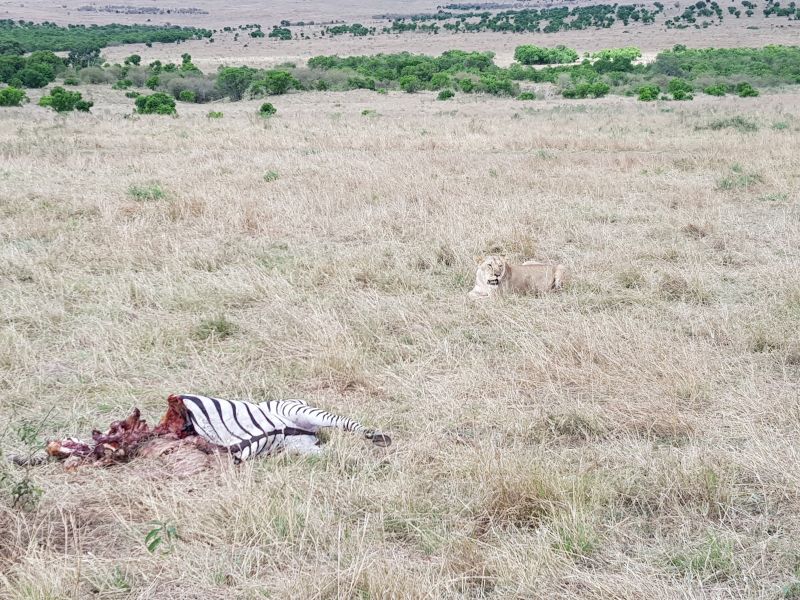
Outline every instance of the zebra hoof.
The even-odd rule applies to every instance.
[[[387,447],[391,445],[391,439],[388,435],[380,433],[374,432],[369,435],[367,439],[371,440],[373,444],[379,447]]]

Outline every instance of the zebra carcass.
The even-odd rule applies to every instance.
[[[236,463],[256,456],[287,452],[301,454],[320,453],[320,430],[331,427],[360,434],[376,446],[385,447],[391,444],[390,436],[366,428],[356,421],[310,406],[303,400],[287,400],[256,403],[226,400],[198,395],[169,395],[167,411],[157,426],[151,429],[136,408],[127,419],[113,422],[107,432],[93,431],[91,443],[72,438],[48,441],[46,449],[48,455],[65,461],[65,468],[72,469],[84,464],[107,465],[128,461],[136,457],[162,458],[174,463],[175,471],[183,475],[199,471],[209,465],[215,454],[229,453]]]

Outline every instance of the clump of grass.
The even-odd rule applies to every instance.
[[[666,300],[691,302],[701,304],[709,304],[713,296],[697,281],[689,281],[679,276],[664,275],[658,285],[658,290],[662,297]]]
[[[723,540],[711,533],[707,538],[697,545],[680,552],[676,552],[669,557],[669,563],[682,574],[700,579],[705,582],[717,582],[726,580],[733,574],[735,567],[733,557],[733,543]]]
[[[770,193],[772,194],[767,194],[758,198],[760,201],[771,202],[785,202],[788,198],[788,194],[784,193]]]
[[[212,318],[205,319],[196,326],[193,332],[193,337],[198,340],[217,339],[225,339],[235,334],[238,330],[238,326],[223,315]]]
[[[717,185],[717,189],[723,191],[742,190],[746,190],[754,186],[763,182],[763,177],[756,173],[745,173],[740,165],[734,164],[731,168],[732,173],[719,181]]]
[[[774,130],[778,130],[779,131],[789,129],[789,125],[788,123],[784,121],[779,121],[781,122],[776,122],[772,124],[771,128]]]
[[[692,238],[698,239],[706,237],[709,233],[707,229],[701,226],[697,225],[693,223],[689,223],[682,228],[682,232],[688,236]]]
[[[279,179],[279,174],[277,171],[271,170],[266,172],[263,176],[263,180],[268,183],[273,182]]]
[[[366,116],[371,117],[378,116],[378,114],[376,110],[372,109],[363,109],[361,113],[362,116]]]
[[[160,184],[156,183],[144,185],[131,185],[128,189],[128,195],[134,200],[142,202],[149,201],[155,201],[163,199],[167,196]]]
[[[755,132],[759,130],[759,126],[755,121],[751,121],[741,116],[737,115],[737,116],[729,118],[718,119],[710,122],[707,128],[715,131],[723,129],[732,128],[745,133]]]
[[[560,524],[556,528],[556,538],[555,548],[574,558],[587,557],[597,548],[597,539],[594,531],[585,521],[580,515],[573,515],[573,517]]]
[[[482,505],[482,509],[477,521],[478,533],[486,532],[492,527],[506,527],[533,528],[550,521],[563,509],[564,499],[560,489],[561,479],[556,475],[535,469],[530,469],[519,473],[502,469],[492,473],[492,477],[486,484],[486,498]]]
[[[548,431],[553,437],[560,438],[565,438],[576,441],[587,441],[602,437],[604,433],[603,427],[592,418],[572,412],[567,413],[547,415],[546,426]]]
[[[617,279],[624,289],[637,289],[643,287],[645,280],[644,275],[636,269],[632,268],[624,271],[618,274]]]
[[[219,111],[211,111],[207,114],[207,118],[212,119],[220,119],[224,117],[223,112]]]

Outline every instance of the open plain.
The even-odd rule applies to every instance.
[[[132,115],[132,100],[108,86],[81,85],[79,89],[96,103],[90,114],[57,115],[33,102],[19,109],[0,109],[0,443],[5,456],[25,450],[25,426],[41,437],[84,436],[139,407],[151,423],[159,420],[169,393],[192,392],[255,400],[298,397],[391,434],[395,444],[384,450],[334,431],[322,458],[267,457],[235,467],[223,458],[217,467],[186,480],[153,460],[67,474],[58,463],[29,468],[26,475],[41,494],[30,508],[0,502],[0,598],[652,598],[800,598],[800,477],[797,435],[800,418],[800,91],[793,86],[753,98],[700,96],[691,102],[645,102],[618,96],[582,101],[542,95],[530,102],[474,94],[439,103],[434,93],[302,92],[275,97],[276,117],[261,119],[256,100],[179,105],[179,116]],[[573,271],[572,284],[560,294],[468,302],[478,254],[561,261]],[[144,539],[155,527],[169,532],[154,553]],[[614,41],[592,40],[598,47],[627,46],[616,29]],[[155,44],[147,61],[176,49]],[[296,41],[281,59],[303,59]],[[132,50],[127,47],[103,50],[117,60]],[[508,35],[508,49],[532,38]],[[535,42],[569,43],[558,33]],[[701,33],[682,42],[705,47]],[[268,65],[273,54],[247,55]],[[229,64],[251,63],[233,54]]]

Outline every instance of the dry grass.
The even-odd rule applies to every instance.
[[[443,110],[431,94],[309,93],[279,98],[276,118],[256,118],[257,102],[207,106],[179,105],[180,118],[123,118],[133,103],[102,87],[83,89],[95,100],[94,114],[59,117],[33,105],[0,111],[0,414],[14,425],[50,414],[47,435],[84,434],[137,406],[155,420],[170,392],[197,391],[235,398],[299,397],[390,431],[396,443],[386,452],[336,434],[322,459],[262,459],[237,468],[225,463],[190,480],[171,478],[147,462],[69,475],[52,465],[33,470],[34,482],[45,491],[35,511],[0,509],[0,598],[299,598],[576,598],[779,597],[798,588],[800,484],[797,467],[800,283],[798,274],[800,145],[795,94],[647,105],[620,98],[581,102],[457,98]],[[574,271],[574,284],[563,294],[474,305],[466,301],[477,254],[491,251],[564,262]],[[709,119],[735,116],[790,125],[751,132],[700,129]],[[148,553],[143,542],[155,519],[177,527],[171,554]],[[760,178],[757,185],[719,189],[733,165]],[[12,427],[0,441],[5,452],[18,446]],[[223,120],[206,119],[210,110],[225,110]]]

